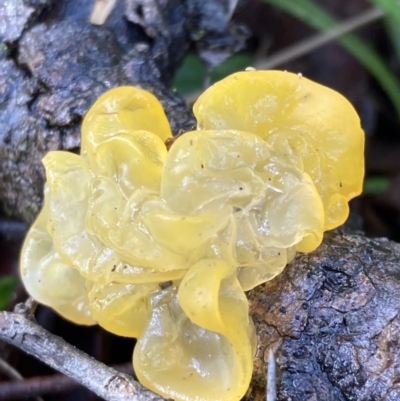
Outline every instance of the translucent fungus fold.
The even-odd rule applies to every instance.
[[[361,193],[364,170],[364,136],[357,113],[348,101],[337,92],[309,80],[300,75],[279,71],[247,71],[234,74],[213,85],[202,94],[194,105],[194,111],[198,124],[198,129],[205,130],[238,129],[257,134],[287,159],[290,164],[303,168],[311,177],[319,192],[325,208],[325,231],[334,228],[344,223],[348,216],[348,201]]]
[[[54,248],[52,237],[47,230],[49,209],[47,200],[45,200],[45,205],[31,228],[21,251],[20,266],[21,277],[27,290],[31,296],[41,303],[51,307],[64,317],[79,324],[91,325],[96,323],[89,310],[89,302],[85,285],[86,281],[78,272],[62,259]]]
[[[163,107],[153,95],[136,87],[115,88],[102,95],[87,113],[82,126],[81,155],[58,151],[45,155],[46,183],[44,207],[26,237],[21,256],[21,275],[28,292],[36,299],[75,323],[89,325],[97,323],[117,335],[138,338],[133,359],[136,374],[142,383],[163,396],[180,401],[240,401],[249,387],[256,344],[253,324],[248,315],[248,303],[244,292],[275,277],[293,260],[297,251],[310,253],[321,243],[324,231],[341,225],[348,216],[348,201],[361,192],[363,173],[363,136],[358,117],[351,105],[336,92],[293,74],[275,71],[249,71],[233,75],[209,88],[196,102],[194,108],[199,130],[186,133],[175,140],[168,152],[164,142],[172,135]]]

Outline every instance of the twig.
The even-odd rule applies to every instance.
[[[9,312],[1,311],[0,316],[0,339],[5,341],[33,356],[79,383],[107,401],[165,401],[162,397],[145,388],[131,377],[101,363],[69,344],[61,338],[50,333],[37,324],[31,316],[24,313]],[[23,305],[22,310],[27,307]]]
[[[9,378],[13,380],[22,380],[24,379],[22,375],[15,369],[10,365],[3,359],[0,356],[0,372],[1,372]]]
[[[23,384],[24,379],[22,375],[15,369],[4,360],[5,359],[0,358],[0,371],[4,374],[8,376],[11,380],[14,380],[11,382],[5,382],[8,384],[12,386],[20,386],[22,382]],[[30,396],[34,397],[36,401],[43,401],[43,400],[39,395],[38,393],[36,397],[35,398],[36,393]],[[1,393],[1,389],[0,390],[0,401],[2,398]],[[9,399],[7,397],[3,399],[5,400]],[[0,387],[1,387],[1,383],[0,382]]]
[[[57,394],[73,390],[82,386],[67,376],[60,374],[55,374],[50,376],[42,376],[26,379],[22,382],[6,382],[0,383],[0,400],[8,401],[37,396],[40,395]],[[115,366],[115,369],[128,374],[132,372],[132,364],[130,363]]]
[[[309,38],[299,42],[294,45],[280,51],[265,59],[256,62],[254,66],[257,69],[271,69],[304,55],[342,36],[359,28],[382,18],[384,14],[382,10],[374,8],[364,12],[357,16],[349,19],[337,25],[328,31],[314,35]]]
[[[31,378],[18,382],[4,382],[0,383],[0,400],[5,401],[18,400],[32,397],[39,394],[43,395],[67,392],[81,386],[66,376],[59,374],[61,375],[57,375],[46,377],[37,377]]]
[[[276,401],[276,366],[274,356],[272,351],[270,351],[268,355],[268,363],[267,380],[266,397],[266,401]]]
[[[31,319],[34,319],[34,314],[38,305],[37,301],[32,298],[33,297],[28,297],[26,301],[25,302],[16,304],[14,310],[17,314],[21,314],[26,316]]]
[[[364,12],[357,16],[349,19],[322,33],[315,34],[309,38],[299,42],[292,46],[290,46],[272,55],[255,62],[253,66],[254,68],[263,70],[272,69],[306,54],[342,36],[359,28],[382,18],[385,14],[380,9],[374,8]],[[185,96],[185,100],[190,104],[196,101],[202,92],[201,91],[197,91]]]

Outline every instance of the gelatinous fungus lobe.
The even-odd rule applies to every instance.
[[[103,94],[87,113],[82,128],[81,155],[51,151],[43,160],[47,179],[43,209],[27,235],[21,257],[21,275],[28,292],[38,301],[53,308],[64,317],[79,324],[98,324],[118,335],[138,338],[133,357],[136,373],[142,383],[165,397],[181,400],[240,400],[247,390],[251,378],[255,341],[254,326],[248,315],[248,303],[244,292],[280,273],[297,252],[311,252],[321,243],[324,231],[341,225],[348,216],[348,201],[361,192],[363,173],[363,135],[357,115],[351,105],[336,92],[293,74],[275,71],[249,71],[231,76],[209,88],[194,105],[199,130],[186,133],[174,141],[168,152],[164,142],[173,136],[161,105],[153,95],[136,87],[120,87]]]
[[[364,136],[357,113],[348,101],[340,94],[324,86],[318,84],[299,75],[280,71],[247,71],[232,75],[212,86],[200,96],[194,107],[199,129],[237,129],[252,132],[261,137],[292,164],[301,168],[311,177],[322,199],[325,212],[325,231],[334,228],[344,223],[348,216],[348,201],[361,193],[364,171]]]

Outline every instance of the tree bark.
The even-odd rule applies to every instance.
[[[0,6],[0,127],[0,205],[6,213],[31,223],[41,207],[44,178],[44,171],[40,161],[48,151],[56,149],[74,150],[80,146],[80,127],[83,116],[100,94],[113,87],[123,85],[137,85],[151,92],[162,102],[174,133],[192,128],[196,125],[191,110],[180,97],[168,87],[183,57],[191,45],[211,63],[231,54],[244,45],[245,33],[230,21],[237,0],[124,0],[119,0],[103,26],[96,26],[88,23],[94,0],[4,0]]]
[[[314,252],[296,257],[278,277],[249,292],[250,312],[256,324],[258,335],[258,350],[254,364],[254,375],[248,396],[249,400],[265,400],[266,363],[269,351],[273,350],[280,373],[277,382],[278,400],[371,401],[391,401],[400,400],[400,386],[398,381],[400,369],[400,244],[383,239],[374,240],[359,236],[336,233],[326,233],[323,244]]]

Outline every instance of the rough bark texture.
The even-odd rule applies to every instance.
[[[250,312],[257,326],[259,343],[252,384],[247,400],[265,400],[265,367],[269,350],[273,350],[280,373],[278,380],[278,400],[285,401],[384,401],[399,401],[400,395],[400,245],[386,240],[371,240],[361,236],[333,233],[327,233],[323,243],[315,252],[299,256],[275,279],[249,292]]]
[[[229,22],[232,12],[224,14],[224,10],[234,10],[237,1],[229,0],[185,0],[119,0],[104,26],[93,26],[88,21],[94,0],[4,0],[0,6],[0,127],[0,205],[8,213],[30,222],[37,214],[41,204],[44,176],[41,159],[49,150],[60,149],[73,150],[79,146],[80,125],[85,112],[100,94],[113,87],[120,85],[137,85],[154,93],[163,104],[174,133],[192,128],[195,124],[191,111],[181,98],[167,88],[177,68],[191,43],[204,50],[211,46],[213,53],[227,55],[238,49],[243,43],[243,33],[238,29],[234,30]]]

